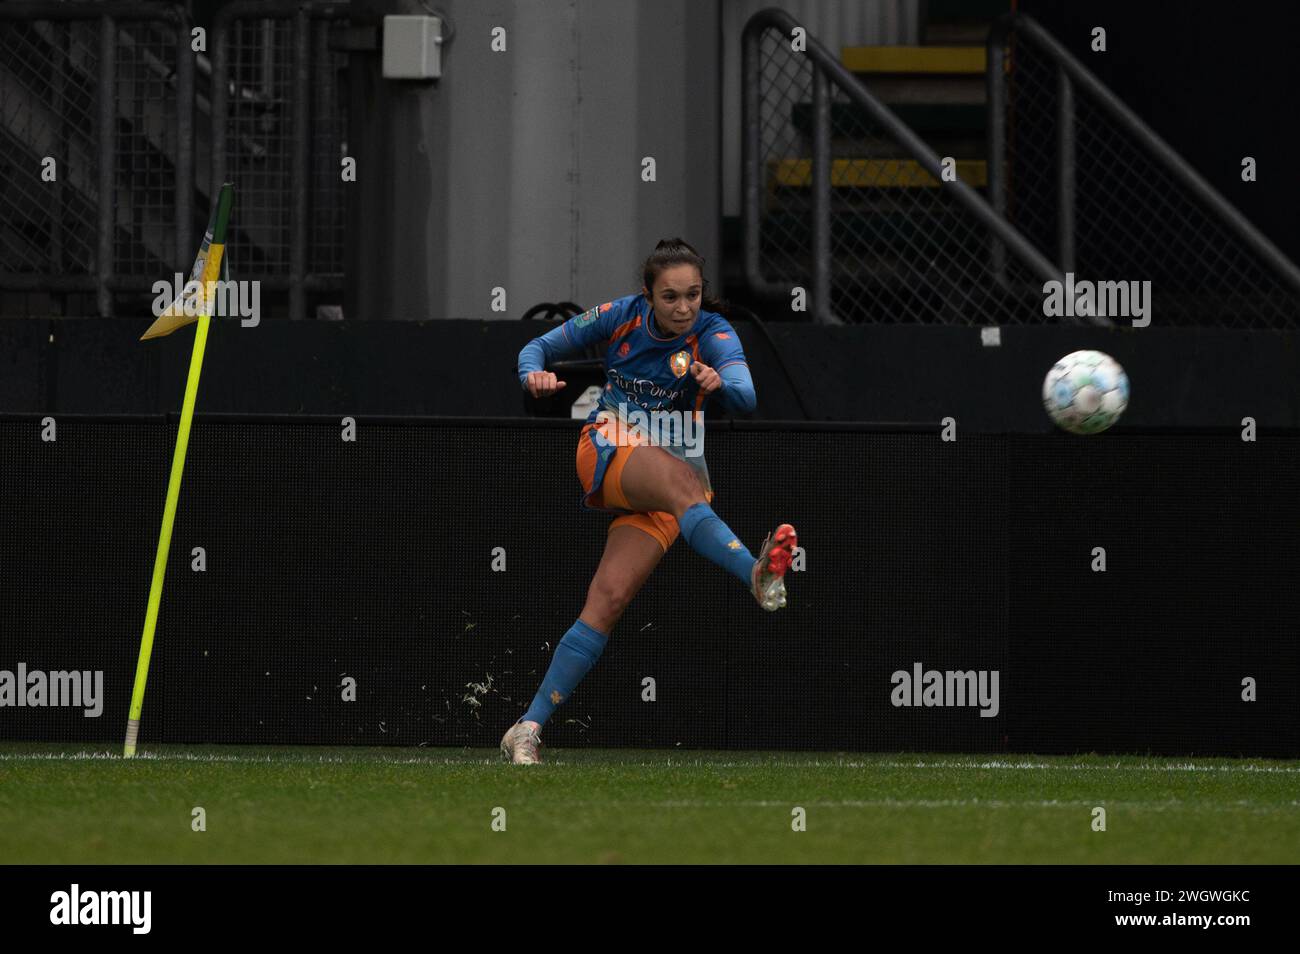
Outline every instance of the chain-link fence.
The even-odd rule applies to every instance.
[[[1295,327],[1300,310],[1300,273],[1181,159],[1032,20],[1021,17],[999,24],[990,40],[989,83],[1005,82],[1001,122],[1001,141],[990,142],[991,157],[1004,150],[1005,189],[993,199],[1012,223],[1063,268],[1085,281],[1151,281],[1150,315],[1160,324],[1279,328]]]
[[[345,198],[341,161],[346,150],[347,102],[343,80],[347,54],[330,50],[331,30],[346,28],[346,0],[316,0],[309,2],[245,2],[224,6],[214,25],[216,47],[213,60],[213,182],[229,179],[237,184],[237,206],[227,251],[240,278],[259,280],[269,291],[288,289],[290,317],[306,317],[308,292],[338,292],[342,288]]]
[[[974,190],[984,187],[984,162],[958,157],[953,167],[959,183],[941,182],[940,158],[914,135],[830,54],[808,37],[806,50],[794,49],[789,15],[765,12],[749,22],[746,62],[747,252],[750,282],[773,295],[796,285],[811,288],[814,316],[823,321],[975,324],[1010,324],[1043,320],[1041,282],[1056,276],[1052,265],[1013,235]],[[1003,266],[994,269],[993,236],[997,235],[1012,249]]]
[[[0,292],[0,311],[12,314],[108,314],[149,307],[153,283],[190,270],[209,202],[222,181],[235,181],[237,207],[227,251],[233,277],[263,283],[263,312],[305,317],[311,300],[337,303],[343,282],[346,198],[341,166],[347,130],[346,54],[332,48],[335,31],[346,29],[347,0],[256,2],[238,0],[221,8],[205,49],[194,49],[190,22],[180,4],[143,2],[80,4],[44,0],[0,4]]]
[[[1011,324],[1062,320],[1044,315],[1042,284],[1070,272],[1081,282],[1151,282],[1145,313],[1161,324],[1294,328],[1300,311],[1300,270],[1032,20],[1020,16],[1003,19],[990,37],[985,84],[988,94],[986,152],[966,153],[946,145],[958,182],[940,182],[939,156],[811,36],[797,49],[790,15],[766,10],[746,27],[745,208],[746,274],[754,290],[777,296],[799,285],[810,289],[814,316],[821,321]],[[1084,318],[1105,324],[1117,315]]]
[[[67,310],[112,312],[115,296],[147,296],[153,282],[187,264],[193,252],[190,230],[193,171],[192,119],[193,65],[179,5],[111,2],[93,6],[50,2],[0,4],[0,288],[29,293],[32,314]]]
[[[96,95],[99,47],[97,22],[37,23],[6,23],[0,34],[0,161],[3,185],[0,192],[0,232],[6,269],[32,274],[94,273],[96,222],[94,199],[96,192]],[[45,156],[55,161],[51,172],[71,185],[73,190],[54,190],[45,202],[35,184],[40,181]]]
[[[180,121],[176,89],[179,35],[175,24],[145,20],[117,33],[116,82],[113,95],[117,105],[118,133],[115,138],[116,222],[114,249],[114,271],[148,286],[173,264],[187,270],[193,255],[193,239],[187,224],[176,220],[190,213],[188,195],[183,209],[178,210],[178,159],[182,134],[190,132],[191,124]],[[182,170],[180,174],[192,179],[192,169]],[[180,55],[190,58],[192,54],[185,48]],[[178,246],[178,227],[184,235]]]

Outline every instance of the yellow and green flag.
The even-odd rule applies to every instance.
[[[197,321],[200,315],[211,315],[211,306],[215,298],[212,292],[212,284],[220,277],[228,278],[228,266],[223,269],[227,227],[233,200],[233,183],[224,183],[210,217],[203,241],[182,294],[158,317],[142,336],[142,340],[168,335],[179,328]]]

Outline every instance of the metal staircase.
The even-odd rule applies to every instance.
[[[1012,324],[1057,321],[1044,315],[1042,285],[1072,272],[1095,281],[1151,280],[1159,323],[1294,328],[1300,311],[1300,271],[1031,19],[1007,14],[994,23],[985,46],[970,43],[978,27],[969,5],[935,1],[930,16],[967,18],[926,27],[934,45],[844,48],[837,56],[808,36],[805,49],[796,48],[797,21],[783,10],[767,9],[751,18],[744,32],[744,238],[746,279],[754,292],[773,297],[807,289],[813,318],[822,322]],[[1081,320],[1108,325],[1110,318],[1087,316]]]

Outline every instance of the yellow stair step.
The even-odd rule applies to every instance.
[[[986,67],[986,48],[981,46],[859,46],[841,48],[841,63],[854,73],[927,74],[984,74]]]
[[[934,188],[941,184],[916,161],[900,159],[834,159],[831,164],[831,186],[841,188]],[[812,161],[808,159],[782,159],[769,162],[772,185],[782,187],[810,187],[812,183]],[[987,162],[983,160],[957,160],[956,165],[956,176],[970,187],[984,187],[987,183]]]

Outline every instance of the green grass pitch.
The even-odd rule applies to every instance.
[[[1300,854],[1300,762],[1104,757],[975,756],[543,749],[543,766],[507,766],[488,750],[148,746],[130,763],[104,747],[0,743],[0,857],[7,863],[806,863],[1293,863]],[[1106,832],[1092,831],[1093,808],[1106,808]],[[206,832],[191,831],[193,808],[206,810]],[[806,810],[806,831],[792,831],[793,808]],[[505,809],[505,831],[493,831],[494,809]]]

